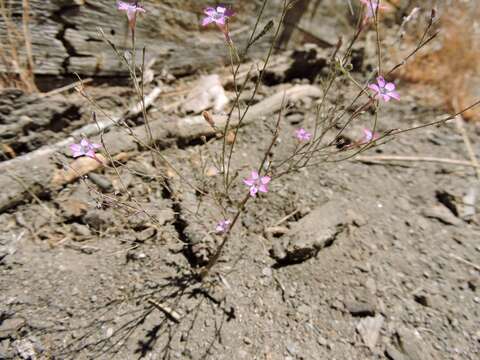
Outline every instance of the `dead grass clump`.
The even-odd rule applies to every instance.
[[[480,21],[480,6],[475,2],[459,3],[454,6],[446,6],[440,20],[439,25],[440,34],[431,46],[421,52],[410,62],[398,72],[398,76],[405,80],[416,83],[429,85],[439,90],[442,102],[448,111],[458,112],[470,105],[480,98]],[[480,110],[478,107],[463,113],[465,119],[480,121]],[[418,38],[418,34],[415,34],[412,39]]]
[[[6,31],[4,35],[0,38],[3,38],[0,44],[0,63],[4,68],[4,72],[0,74],[0,88],[12,87],[21,89],[30,92],[34,92],[38,90],[35,84],[33,53],[32,49],[29,25],[30,13],[30,7],[29,0],[22,0],[22,21],[21,25],[13,22],[10,10],[7,7],[4,0],[0,0],[0,18]]]

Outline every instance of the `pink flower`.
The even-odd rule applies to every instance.
[[[366,21],[371,18],[374,18],[378,7],[378,10],[385,9],[387,9],[387,7],[383,5],[379,5],[379,0],[360,0],[362,3],[366,5],[367,9],[365,16],[365,20],[363,21]]]
[[[267,176],[260,177],[258,172],[256,171],[252,171],[251,174],[250,178],[245,179],[243,180],[244,184],[245,184],[250,187],[250,197],[255,197],[259,191],[260,192],[264,193],[268,192],[268,184],[271,180],[271,177]]]
[[[217,24],[219,27],[223,28],[227,23],[230,16],[231,18],[234,14],[234,11],[231,10],[222,5],[220,5],[215,8],[211,7],[204,8],[204,12],[207,16],[202,20],[202,26],[205,26],[213,22]]]
[[[231,221],[229,220],[220,220],[216,226],[216,233],[219,234],[224,234],[229,230],[231,223]]]
[[[370,129],[366,128],[364,128],[363,131],[364,134],[362,139],[360,140],[360,144],[366,144],[379,138],[380,136],[380,134],[376,132],[372,132]]]
[[[400,100],[400,95],[394,90],[396,89],[395,84],[390,82],[388,84],[382,76],[378,76],[380,77],[377,77],[377,84],[372,84],[368,85],[369,88],[375,92],[376,92],[376,97],[380,97],[386,102],[387,102],[392,98],[398,100]]]
[[[310,141],[312,134],[304,129],[305,128],[301,128],[296,130],[295,131],[296,138],[300,141],[304,141],[306,142]]]
[[[117,4],[117,9],[126,12],[129,22],[130,27],[133,31],[135,28],[136,20],[136,16],[138,12],[140,12],[145,13],[146,11],[142,6],[137,4],[136,0],[134,4],[127,3],[120,0]]]
[[[71,144],[70,147],[72,154],[74,158],[85,156],[92,158],[96,158],[95,150],[101,148],[101,145],[89,142],[89,140],[87,139],[82,139],[80,143],[78,144]]]

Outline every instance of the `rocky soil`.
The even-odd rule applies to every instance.
[[[194,121],[203,108],[188,95],[198,83],[199,75],[177,79],[163,75],[148,86],[147,93],[160,86],[162,91],[148,109],[155,132],[156,147],[184,177],[164,168],[146,147],[111,128],[104,138],[117,162],[115,168],[74,162],[63,143],[51,153],[42,152],[91,122],[91,104],[75,92],[57,94],[47,99],[9,89],[0,94],[0,139],[2,146],[0,236],[0,359],[260,359],[264,360],[323,359],[386,359],[395,360],[478,359],[480,355],[480,264],[479,181],[460,132],[453,122],[400,135],[357,158],[312,166],[272,181],[269,193],[250,202],[212,275],[203,284],[195,279],[194,272],[205,264],[220,240],[212,231],[220,215],[211,199],[186,189],[186,180],[211,194],[222,177],[212,166],[211,155],[221,151],[223,141]],[[242,130],[232,165],[238,170],[238,183],[231,192],[235,197],[246,191],[241,181],[264,154],[280,109],[272,99],[296,85],[319,87],[329,51],[309,46],[278,54],[256,99],[256,114]],[[384,105],[378,117],[379,131],[419,126],[445,115],[421,103],[417,88],[401,82],[402,101]],[[282,118],[280,136],[273,149],[275,158],[291,152],[295,128],[312,128],[318,95],[308,87],[307,95],[292,97]],[[128,87],[92,84],[85,87],[110,116],[124,116],[131,127],[144,132],[142,118],[130,112],[134,96]],[[347,131],[344,141],[353,142],[372,119],[367,111]],[[480,153],[478,124],[464,124],[476,154]],[[369,65],[358,48],[359,69],[353,75],[363,82]],[[217,78],[232,98],[232,85],[226,71]],[[356,92],[345,81],[336,91],[347,99]],[[73,164],[86,171],[58,179],[58,174],[68,173]],[[435,162],[430,158],[460,160],[456,162]],[[409,157],[402,162],[392,156]]]

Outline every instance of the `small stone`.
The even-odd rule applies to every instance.
[[[135,234],[136,239],[140,242],[144,242],[149,239],[153,237],[156,233],[156,229],[152,227],[144,230]]]
[[[322,336],[318,336],[317,339],[318,344],[322,346],[326,346],[328,345],[328,341],[323,337]]]
[[[112,224],[112,219],[111,221],[112,214],[107,212],[103,210],[94,209],[90,209],[84,217],[84,222],[89,225],[93,228],[97,230],[103,230],[107,227]]]
[[[100,174],[94,173],[89,173],[88,176],[91,181],[99,187],[102,191],[109,192],[113,190],[113,185],[111,181],[105,176]]]
[[[26,324],[25,320],[20,318],[8,318],[0,322],[0,338],[4,338],[8,337],[13,334],[14,334]]]
[[[388,359],[395,360],[409,360],[404,354],[391,345],[387,345],[385,352],[386,355]]]
[[[462,224],[462,220],[458,218],[448,209],[444,206],[435,206],[431,208],[422,210],[422,215],[427,218],[432,218],[437,220],[447,225],[451,225],[458,226]]]
[[[287,350],[291,355],[295,356],[298,352],[298,346],[294,343],[288,343],[287,346]]]
[[[345,307],[351,315],[357,317],[374,316],[376,311],[376,307],[374,303],[369,301],[359,301],[353,300],[355,301],[346,301],[345,303]]]
[[[384,320],[383,316],[379,315],[373,317],[368,317],[360,320],[357,326],[357,330],[365,344],[372,351],[373,351],[377,343],[380,331],[383,324]]]
[[[73,223],[71,227],[72,231],[74,234],[79,236],[88,237],[92,235],[90,230],[86,225],[75,223]]]
[[[33,360],[37,359],[35,349],[33,343],[27,339],[21,339],[23,340],[18,340],[13,343],[13,347],[14,347],[17,354],[21,359],[28,360]]]
[[[269,267],[265,267],[262,271],[262,275],[266,277],[272,277],[272,275],[273,273],[271,268]]]
[[[406,355],[405,358],[409,360],[429,360],[433,359],[429,350],[427,343],[421,339],[417,331],[412,331],[405,328],[401,328],[396,331],[401,352]]]
[[[346,212],[347,206],[340,201],[329,201],[314,210],[294,224],[285,236],[285,243],[289,244],[283,248],[285,256],[281,257],[277,257],[275,248],[272,249],[271,253],[279,265],[287,265],[300,263],[314,257],[316,257],[320,250],[333,244],[338,235],[346,228],[348,222],[352,222]]]

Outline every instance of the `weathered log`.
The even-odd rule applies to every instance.
[[[12,160],[0,163],[0,213],[16,205],[33,194],[37,195],[64,184],[59,179],[75,180],[75,176],[61,177],[59,173],[65,171],[54,159],[54,155],[58,152],[65,153],[69,152],[67,146],[73,139],[69,138],[70,142],[64,141],[56,145],[45,147]],[[150,126],[154,143],[163,139],[172,138],[190,140],[202,136],[214,134],[215,130],[206,122],[202,116],[195,116],[178,119],[167,119],[163,117],[156,119],[152,117]],[[321,96],[321,90],[314,86],[308,85],[296,85],[267,98],[251,107],[244,119],[242,125],[261,120],[265,117],[278,111],[290,101],[296,101],[307,98],[317,98]],[[116,155],[122,152],[136,150],[140,145],[148,143],[150,138],[144,126],[142,125],[133,129],[134,136],[130,136],[125,133],[125,129],[114,128],[102,137],[105,145],[111,155]],[[222,128],[227,120],[225,116],[219,116],[214,119],[217,128]],[[238,117],[233,116],[231,120],[231,126],[238,126]],[[94,142],[100,142],[97,137]]]
[[[109,46],[102,40],[98,30],[100,27],[122,53],[130,48],[131,43],[126,16],[117,10],[113,0],[98,0],[94,1],[76,0],[30,0],[30,29],[36,74],[49,75],[69,74],[76,72],[82,75],[128,75],[127,70]],[[137,37],[138,59],[142,48],[146,46],[148,59],[157,59],[156,68],[166,69],[175,74],[190,72],[195,69],[215,67],[228,61],[228,53],[223,36],[214,25],[202,28],[200,24],[203,16],[203,8],[207,3],[194,0],[159,0],[143,2],[147,12],[137,20]],[[238,13],[248,14],[248,16],[237,16],[232,20],[231,29],[232,37],[236,44],[243,48],[256,19],[255,15],[260,8],[261,2],[253,0],[247,0],[234,4]],[[11,13],[10,17],[19,30],[21,30],[22,9],[22,0],[11,0],[5,2]],[[267,7],[258,31],[262,29],[263,24],[280,14],[283,1],[277,0],[270,0]],[[0,44],[8,50],[9,44],[5,20],[0,15]],[[251,49],[252,54],[263,52],[272,37],[267,36]],[[17,39],[14,45],[19,47],[20,54],[24,53],[23,40]],[[0,60],[0,72],[5,71],[4,63]]]

